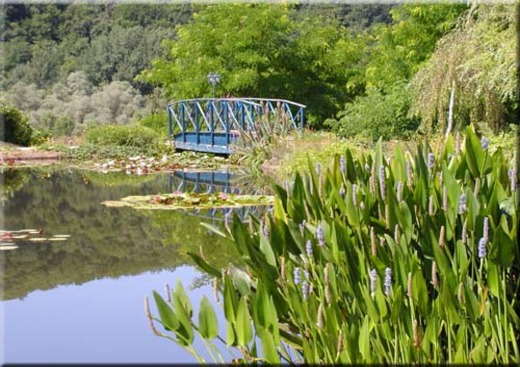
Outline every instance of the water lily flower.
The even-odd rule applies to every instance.
[[[226,193],[222,192],[220,194],[219,192],[218,198],[222,200],[226,200],[228,199],[228,195]]]

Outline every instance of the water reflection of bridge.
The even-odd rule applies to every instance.
[[[189,193],[217,193],[221,192],[229,194],[236,194],[259,195],[264,194],[261,189],[256,188],[252,185],[245,185],[240,183],[240,178],[245,176],[233,173],[228,170],[212,171],[182,171],[178,170],[170,174],[168,186],[168,192],[172,192],[177,191]],[[243,220],[247,219],[250,214],[258,217],[267,211],[269,207],[263,206],[245,206],[237,208],[223,208],[201,209],[196,208],[187,212],[199,217],[209,219],[224,220],[226,216],[235,213]]]

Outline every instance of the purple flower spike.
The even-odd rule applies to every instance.
[[[309,239],[306,243],[306,252],[309,257],[311,257],[313,254],[312,243]]]
[[[487,150],[489,145],[489,141],[486,137],[482,137],[481,142],[482,148],[485,150]]]
[[[465,194],[461,194],[459,198],[459,214],[463,214],[465,212],[466,208],[466,196]]]
[[[377,273],[376,269],[372,269],[369,274],[370,280],[370,290],[373,295],[375,292],[376,285]]]
[[[428,156],[428,167],[429,169],[433,168],[434,164],[434,155],[433,153],[429,153]]]
[[[390,295],[391,291],[392,274],[392,270],[391,269],[387,267],[385,270],[385,278],[384,283],[385,293],[387,296]]]
[[[345,173],[346,169],[346,161],[344,156],[341,156],[340,159],[340,171],[343,173]]]
[[[324,233],[323,228],[320,223],[320,225],[318,225],[316,233],[316,237],[318,241],[318,244],[320,247],[325,245]]]
[[[478,257],[481,259],[485,257],[486,257],[487,251],[486,244],[487,246],[487,240],[483,237],[482,237],[479,242],[478,247]]]
[[[300,283],[301,281],[300,273],[300,269],[301,268],[298,267],[294,268],[294,275],[293,273],[294,278],[294,282],[296,285]]]

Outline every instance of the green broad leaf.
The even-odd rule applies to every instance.
[[[513,197],[507,197],[499,202],[499,208],[509,215],[510,216],[514,216],[515,214],[515,205]]]
[[[276,344],[275,344],[273,336],[264,328],[260,326],[257,328],[258,336],[260,337],[263,357],[265,358],[265,362],[272,364],[280,364],[281,362],[279,354],[276,348]]]
[[[362,327],[361,326],[359,337],[359,343],[358,347],[363,359],[362,359],[361,363],[369,363],[372,361],[371,354],[372,352],[370,346],[370,339],[371,341],[370,335],[371,329],[370,325],[371,323],[369,317],[365,316]]]
[[[504,230],[502,225],[495,228],[493,236],[493,240],[490,244],[489,256],[492,261],[498,264],[503,267],[510,267],[514,261],[515,257],[515,253],[517,244],[514,242]],[[506,221],[505,217],[501,217],[501,221]]]
[[[473,364],[481,364],[485,363],[486,350],[488,347],[485,337],[481,336],[477,341],[475,344],[475,347],[471,350],[470,355],[470,359]]]
[[[270,332],[274,339],[275,344],[279,344],[279,332],[277,310],[274,304],[272,296],[270,295],[267,287],[263,283],[259,283],[252,306],[253,319],[256,326],[262,326]]]
[[[346,167],[346,171],[348,180],[351,182],[355,182],[357,179],[357,174],[353,158],[350,150],[348,148],[345,153]]]
[[[426,285],[426,283],[421,270],[417,269],[412,276],[412,297],[416,305],[418,305],[419,313],[424,317],[428,317],[429,312],[429,308],[430,302]]]
[[[156,291],[153,291],[153,295],[157,306],[162,323],[166,330],[171,331],[176,331],[179,327],[179,322],[175,315],[174,311],[172,309]]]
[[[360,220],[357,207],[354,205],[352,195],[352,186],[350,183],[347,185],[346,210],[347,218],[350,225],[355,228],[359,227],[360,221]]]
[[[200,304],[199,311],[199,329],[202,336],[206,339],[210,340],[215,338],[218,334],[218,320],[215,312],[213,308],[205,295],[203,297]]]
[[[399,316],[400,316],[404,309],[403,307],[404,301],[403,295],[403,291],[401,287],[396,287],[395,290],[394,294],[393,303],[391,307],[391,318],[392,324],[397,324]]]
[[[475,178],[480,177],[484,169],[484,163],[485,153],[482,148],[481,143],[475,132],[473,126],[468,126],[466,129],[465,146],[466,160],[470,171],[474,179]]]
[[[280,327],[279,330],[279,334],[282,341],[288,345],[295,349],[300,350],[302,349],[303,341],[301,337],[296,336]],[[275,341],[275,337],[273,340],[274,340],[275,344],[279,344]]]
[[[224,311],[226,319],[233,324],[236,320],[236,315],[237,311],[238,303],[237,295],[230,276],[225,274],[224,281]]]
[[[378,309],[376,307],[375,303],[374,303],[370,294],[368,288],[366,288],[362,290],[362,292],[365,302],[367,309],[367,313],[368,315],[371,319],[375,323],[379,322],[380,317]]]
[[[439,247],[438,243],[436,238],[435,240],[435,244],[432,246],[435,259],[437,263],[438,268],[440,275],[440,279],[442,279],[448,283],[451,289],[456,289],[457,285],[457,280],[455,276],[454,272],[449,260],[444,252],[444,250]]]
[[[229,266],[229,273],[233,282],[234,288],[243,296],[247,296],[251,294],[252,280],[248,274],[242,270],[238,268]]]
[[[275,256],[272,248],[270,243],[267,238],[262,235],[261,237],[260,235],[260,242],[259,247],[261,252],[263,253],[268,264],[274,267],[278,266],[277,265]]]
[[[275,218],[277,218],[286,222],[287,220],[286,216],[287,217],[286,213],[285,208],[282,201],[279,197],[275,197],[274,202],[274,210],[273,214]]]
[[[479,317],[479,304],[477,298],[472,289],[465,284],[464,287],[464,291],[466,308],[470,317],[472,321],[476,321]]]
[[[179,341],[182,345],[187,346],[192,344],[194,337],[193,330],[192,326],[190,322],[191,316],[186,315],[186,310],[182,304],[179,297],[175,297],[175,293],[174,292],[173,302],[177,317],[179,321],[179,328],[175,331]]]
[[[458,312],[457,302],[451,288],[445,283],[440,285],[441,291],[442,302],[441,306],[444,311],[449,317],[450,322],[456,325],[460,323],[461,319]],[[447,331],[450,332],[452,331]]]
[[[393,158],[391,164],[391,170],[393,175],[396,182],[401,181],[404,185],[407,177],[406,166],[406,159],[401,147],[397,146],[394,152]]]
[[[238,306],[236,322],[236,329],[238,345],[244,347],[246,347],[252,338],[252,333],[251,318],[249,313],[247,304],[246,297],[241,297]]]
[[[227,320],[226,323],[226,346],[228,347],[233,346],[237,346],[237,335],[235,327],[235,323],[230,321],[231,320]]]
[[[276,196],[275,200],[280,200],[280,201],[282,212],[286,212],[287,210],[287,200],[289,193],[285,191],[285,189],[280,186],[274,183],[273,188],[276,194]]]
[[[217,227],[209,223],[205,222],[201,222],[200,225],[201,225],[211,231],[211,232],[226,238],[229,236]]]
[[[494,296],[499,297],[501,296],[500,287],[499,273],[497,265],[492,262],[488,262],[487,271],[487,287],[488,285],[490,291]]]
[[[193,315],[193,311],[190,300],[185,291],[181,281],[177,279],[176,284],[176,286],[173,292],[173,300],[178,300],[184,311],[187,317],[189,318]]]
[[[190,252],[186,253],[191,257],[196,264],[205,272],[215,277],[220,278],[221,274],[221,272],[217,269],[210,265],[203,259],[197,254]]]

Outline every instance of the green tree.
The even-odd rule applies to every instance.
[[[497,5],[483,5],[474,5],[461,20],[459,26],[441,40],[431,58],[415,76],[410,85],[414,98],[412,112],[420,115],[423,121],[422,127],[427,131],[446,128],[447,116],[451,98],[453,101],[453,109],[454,121],[461,127],[471,122],[478,124],[483,122],[496,131],[514,119],[516,89],[516,73],[517,59],[514,6],[505,4]]]
[[[452,28],[458,18],[468,7],[464,4],[408,4],[395,7],[391,9],[392,24],[377,26],[371,36],[372,46],[369,52],[369,61],[366,68],[366,78],[367,84],[382,88],[389,86],[397,82],[409,81],[418,70],[422,63],[431,55],[435,48],[436,42]]]
[[[28,123],[28,118],[17,109],[11,106],[8,106],[1,102],[0,107],[0,140],[14,144],[26,146],[30,144],[33,130]]]
[[[167,42],[167,55],[153,61],[151,68],[143,72],[139,79],[164,87],[168,98],[177,99],[211,96],[211,88],[207,79],[208,72],[220,72],[221,80],[217,88],[217,95],[223,96],[229,92],[236,96],[281,98],[294,100],[308,105],[308,113],[318,126],[325,116],[333,115],[335,109],[344,102],[346,93],[342,87],[348,80],[348,63],[357,51],[351,44],[344,29],[336,23],[322,17],[316,17],[297,22],[291,20],[291,8],[286,5],[248,4],[221,4],[202,8],[200,12],[194,14],[191,22],[177,29],[178,39]]]

